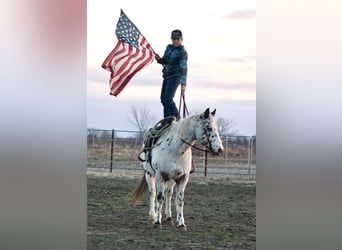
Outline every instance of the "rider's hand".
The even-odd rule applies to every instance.
[[[186,88],[186,85],[181,85],[181,91],[184,92],[185,92]]]

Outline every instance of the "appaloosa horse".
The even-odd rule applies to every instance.
[[[162,210],[163,202],[166,201],[165,214],[166,220],[171,220],[172,216],[171,209],[171,200],[174,187],[176,184],[176,195],[175,200],[178,226],[186,228],[183,215],[184,197],[185,188],[189,180],[190,171],[192,162],[192,146],[197,142],[206,147],[211,153],[216,154],[223,152],[223,146],[219,135],[217,126],[214,118],[216,110],[210,113],[209,108],[201,114],[190,116],[179,121],[173,121],[166,132],[162,134],[155,145],[151,148],[150,152],[141,152],[144,154],[151,154],[150,159],[147,161],[147,155],[138,157],[146,159],[143,163],[143,167],[145,171],[144,175],[140,183],[131,193],[131,199],[135,204],[142,199],[149,189],[150,199],[150,209],[149,214],[154,224],[161,224],[162,220]]]

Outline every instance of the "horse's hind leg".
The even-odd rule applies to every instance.
[[[171,202],[174,187],[175,183],[173,180],[169,180],[166,184],[165,191],[165,219],[168,220],[172,220],[172,211],[171,206],[172,200]]]
[[[148,184],[149,190],[150,205],[149,214],[149,218],[154,222],[156,216],[155,215],[155,206],[156,190],[155,181],[155,177],[150,175],[150,174],[146,172],[145,175],[146,180]]]

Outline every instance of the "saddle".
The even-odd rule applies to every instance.
[[[171,123],[175,121],[176,121],[176,117],[172,116],[169,116],[157,122],[153,128],[150,128],[144,141],[143,147],[141,151],[138,156],[138,159],[142,162],[144,162],[143,167],[146,171],[153,175],[154,175],[155,170],[152,168],[151,163],[152,155],[151,150],[155,147],[157,142],[162,135],[169,130]]]

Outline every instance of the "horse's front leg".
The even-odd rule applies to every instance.
[[[164,196],[165,184],[163,179],[160,174],[156,174],[156,190],[157,194],[156,205],[156,217],[154,223],[155,224],[161,224],[162,218],[162,208],[164,200]]]
[[[174,187],[175,183],[173,180],[169,180],[166,184],[165,193],[165,219],[168,220],[172,220],[172,210],[171,206],[172,200],[171,202]]]
[[[154,222],[156,216],[155,215],[155,204],[156,192],[155,177],[150,175],[147,171],[145,174],[145,177],[148,184],[149,190],[150,205],[149,214],[149,218]]]
[[[184,220],[183,207],[184,209],[184,195],[185,189],[189,179],[189,175],[187,174],[188,175],[184,175],[182,179],[177,182],[177,191],[175,199],[176,206],[177,216],[178,227],[186,227]]]

